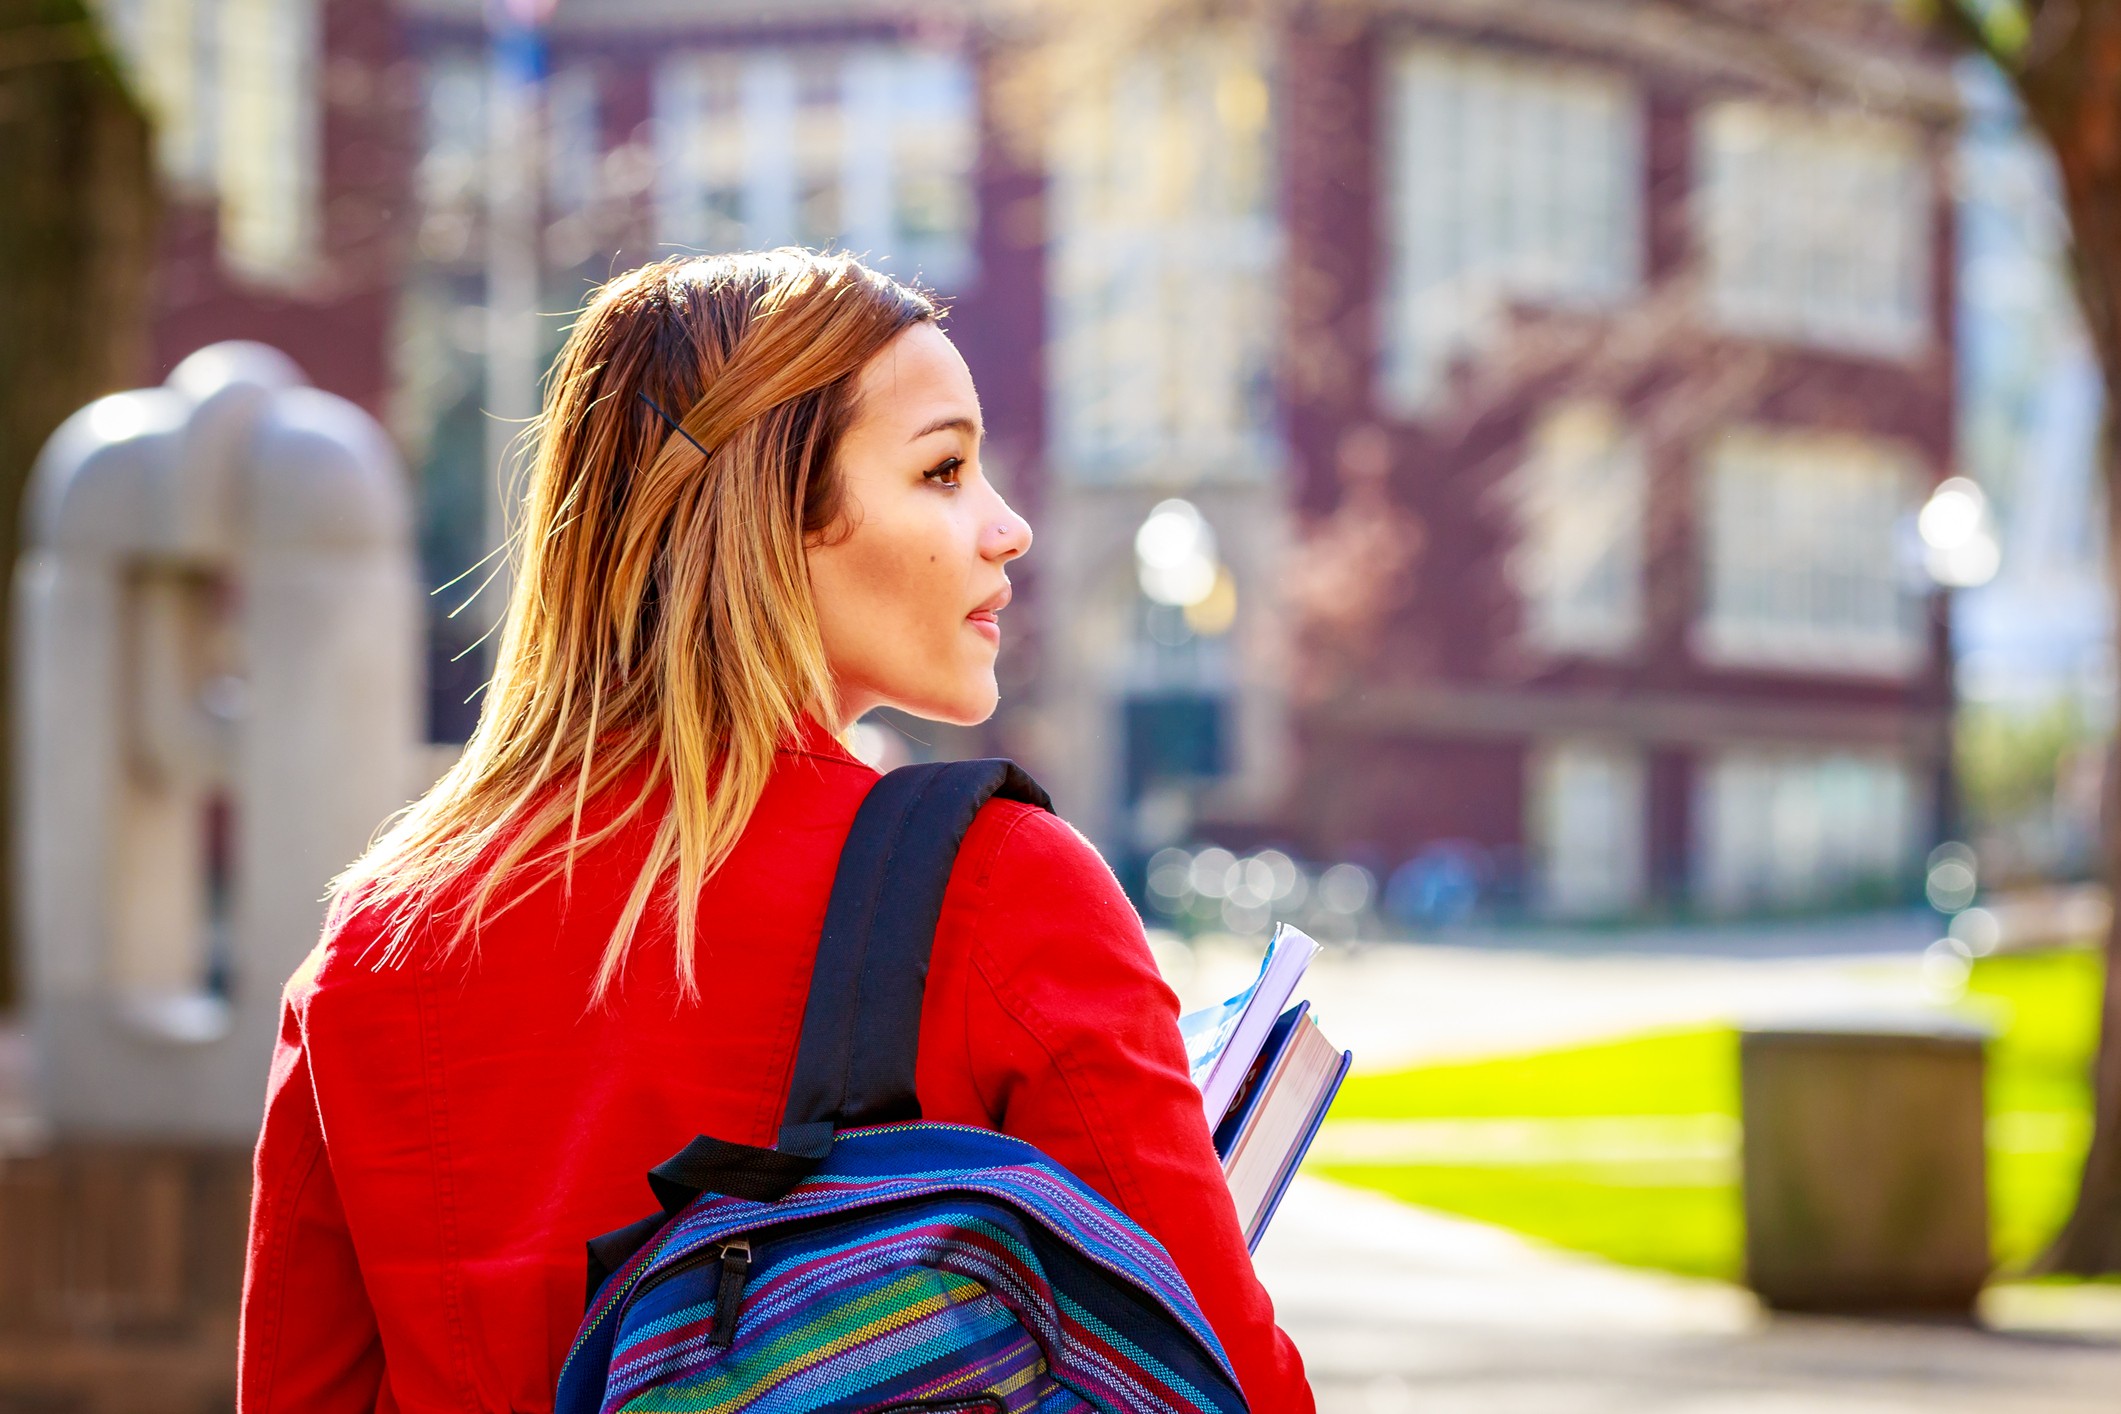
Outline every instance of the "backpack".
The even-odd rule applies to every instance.
[[[1077,1414],[1238,1414],[1247,1407],[1230,1363],[1169,1256],[1153,1237],[1031,1144],[981,1128],[920,1121],[914,1082],[922,997],[933,935],[957,849],[979,808],[993,795],[1051,809],[1045,793],[1011,761],[909,765],[882,777],[864,801],[839,859],[817,955],[780,1140],[771,1150],[700,1136],[648,1175],[662,1212],[590,1242],[589,1304],[559,1380],[555,1414],[689,1409],[727,1414]]]

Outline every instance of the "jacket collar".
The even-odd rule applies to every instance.
[[[858,765],[862,764],[856,756],[811,713],[806,711],[799,717],[791,738],[780,748],[782,752],[814,755]]]

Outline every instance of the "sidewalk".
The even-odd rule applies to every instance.
[[[1977,1414],[2114,1414],[2121,1409],[2121,1288],[2001,1287],[1984,1297],[1984,1328],[1768,1316],[1742,1288],[1628,1268],[1307,1176],[1293,1187],[1258,1254],[1258,1267],[1306,1361],[1325,1414]],[[1318,957],[1303,985],[1329,1034],[1371,1072],[1579,1044],[1656,1029],[1920,1005],[1920,953],[1931,931],[1921,918],[1878,916],[1737,929],[1458,940],[1454,945],[1380,945]],[[1172,984],[1191,1007],[1238,991],[1257,966],[1257,944],[1228,939],[1161,951]],[[1581,1121],[1562,1136],[1589,1154],[1656,1140],[1660,1153],[1683,1141],[1725,1159],[1737,1140],[1727,1120],[1682,1134],[1637,1134],[1629,1126],[1680,1124],[1625,1119]],[[1321,1137],[1321,1144],[1433,1141],[1464,1152],[1469,1138],[1438,1122],[1381,1135],[1353,1123]]]
[[[1554,950],[1536,950],[1521,938],[1507,946],[1380,943],[1351,952],[1330,948],[1312,962],[1300,990],[1334,1043],[1354,1051],[1359,1072],[1388,1072],[1421,1063],[1532,1052],[1666,1028],[1905,1008],[1920,1005],[1920,954],[1935,928],[1893,918],[1884,925],[1861,919],[1838,930],[1819,924],[1786,925],[1780,933],[1765,929],[1600,935],[1595,952],[1576,934],[1553,934]],[[1263,941],[1209,937],[1192,948],[1168,940],[1157,947],[1167,978],[1189,1010],[1241,991],[1256,972]],[[1717,943],[1739,941],[1768,955],[1735,955]]]
[[[1498,1229],[1414,1209],[1368,1193],[1302,1177],[1292,1189],[1258,1255],[1258,1268],[1277,1304],[1280,1319],[1304,1353],[1322,1414],[2076,1414],[2111,1414],[2121,1406],[2121,1291],[2080,1293],[2072,1302],[2002,1301],[1989,1319],[2011,1326],[2028,1319],[2049,1329],[1991,1329],[1764,1316],[1746,1292],[1727,1286],[1629,1269],[1536,1245]],[[2062,1327],[2071,1319],[2103,1330],[2072,1332]]]

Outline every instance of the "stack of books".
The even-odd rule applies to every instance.
[[[1352,1054],[1332,1047],[1309,1014],[1309,1002],[1289,1003],[1318,943],[1286,923],[1277,927],[1253,984],[1226,1002],[1181,1017],[1193,1081],[1201,1089],[1208,1120],[1249,1248],[1255,1250],[1350,1067]]]

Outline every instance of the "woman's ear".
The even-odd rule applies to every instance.
[[[860,506],[843,480],[840,504],[834,518],[821,528],[805,535],[803,543],[805,552],[844,543],[861,524]]]

